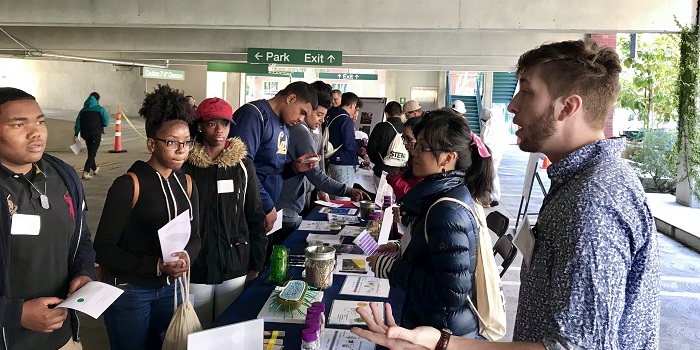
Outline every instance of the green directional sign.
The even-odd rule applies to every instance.
[[[378,80],[378,74],[365,74],[343,73],[319,73],[319,79],[325,79],[348,80]]]
[[[252,63],[281,64],[292,65],[332,66],[342,66],[342,51],[309,50],[287,49],[265,48],[248,48],[247,55],[247,62]]]
[[[261,64],[257,65],[246,63],[217,62],[208,62],[207,67],[207,71],[227,72],[250,73],[268,73],[268,65],[263,65]]]

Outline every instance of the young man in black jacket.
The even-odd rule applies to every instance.
[[[64,298],[95,278],[95,255],[87,226],[83,187],[74,169],[62,161],[43,152],[48,134],[43,113],[33,96],[19,89],[3,87],[0,91],[0,204],[0,322],[2,328],[0,348],[17,349],[80,349],[78,341],[78,320],[75,311],[55,307]]]
[[[401,119],[401,115],[402,107],[397,101],[390,101],[385,107],[384,112],[387,120],[376,125],[372,131],[367,144],[367,154],[374,165],[373,171],[376,177],[380,178],[382,175],[382,171],[390,172],[395,171],[400,171],[401,167],[392,166],[385,164],[384,159],[390,151],[390,146],[397,134],[401,134],[403,130],[403,123]],[[404,163],[408,160],[408,153],[404,152],[399,156],[405,156]]]

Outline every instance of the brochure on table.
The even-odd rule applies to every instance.
[[[320,209],[319,208],[319,213],[326,214],[349,215],[357,215],[358,213],[358,209],[354,208],[336,208],[324,207]]]
[[[123,293],[122,289],[110,285],[102,282],[92,281],[86,284],[55,307],[70,308],[84,313],[96,319]]]
[[[312,245],[330,245],[341,244],[343,240],[343,236],[336,234],[319,234],[309,233],[306,238],[307,244]]]
[[[303,304],[291,312],[283,312],[280,306],[274,301],[276,297],[271,297],[283,288],[277,287],[271,294],[257,316],[258,319],[264,319],[265,322],[278,322],[283,323],[304,324],[305,320],[305,317],[308,306]],[[309,303],[309,305],[313,302],[322,301],[323,297],[323,292],[319,291]]]
[[[355,276],[347,276],[339,294],[349,295],[353,295],[369,297],[389,298],[390,286],[388,279],[380,279],[375,277]]]
[[[354,226],[346,225],[339,233],[340,235],[348,237],[356,237],[362,233],[362,232],[367,230],[365,226]]]
[[[302,220],[301,224],[298,229],[298,230],[303,231],[330,231],[330,227],[331,223],[328,221],[320,221]]]
[[[361,316],[357,313],[356,309],[360,307],[364,308],[368,314],[373,315],[369,306],[369,302],[365,301],[339,300],[334,300],[331,309],[327,322],[327,324],[344,325],[365,325],[365,323]],[[382,302],[373,302],[378,305],[376,306],[381,315],[381,319],[384,319],[384,306]]]
[[[339,208],[342,207],[342,204],[339,204],[325,201],[321,200],[316,200],[315,203],[319,205],[321,205],[325,207],[335,208]]]
[[[336,257],[336,269],[333,274],[342,275],[348,275],[363,276],[374,277],[374,274],[371,270],[368,263],[366,261],[367,255],[359,254],[338,254]]]
[[[231,349],[261,350],[265,349],[263,343],[264,321],[260,319],[248,321],[224,326],[189,334],[187,338],[187,349],[190,350]]]
[[[360,218],[356,215],[342,215],[330,213],[327,214],[328,220],[328,222],[335,223],[340,224],[338,225],[356,224],[360,222]],[[357,209],[352,209],[355,210]]]
[[[326,328],[323,332],[321,338],[321,345],[320,349],[325,350],[373,350],[377,347],[373,343],[350,332],[350,330]]]

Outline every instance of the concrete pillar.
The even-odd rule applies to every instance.
[[[598,45],[611,48],[616,50],[617,40],[617,34],[590,34],[590,38],[596,41]],[[613,135],[613,115],[615,111],[611,110],[607,119],[605,127],[605,137],[608,138],[618,135]]]
[[[385,70],[385,95],[388,101],[399,101],[399,96],[396,95],[396,71],[392,70]]]
[[[227,87],[225,99],[232,107],[234,111],[242,105],[243,103],[241,99],[241,87],[242,73],[227,73],[227,77],[226,84]],[[245,85],[243,85],[243,91],[245,91]]]
[[[446,86],[447,82],[447,71],[440,71],[436,73],[439,74],[438,75],[437,108],[441,108],[445,107],[446,99],[447,94],[449,93]]]
[[[482,104],[482,108],[487,108],[491,109],[493,104],[493,82],[494,84],[493,76],[493,72],[484,72],[484,82],[483,91]],[[478,112],[481,113],[481,111]]]

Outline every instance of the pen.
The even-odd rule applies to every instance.
[[[367,271],[353,271],[343,270],[338,271],[341,273],[351,273],[362,274],[366,274],[369,272]]]

